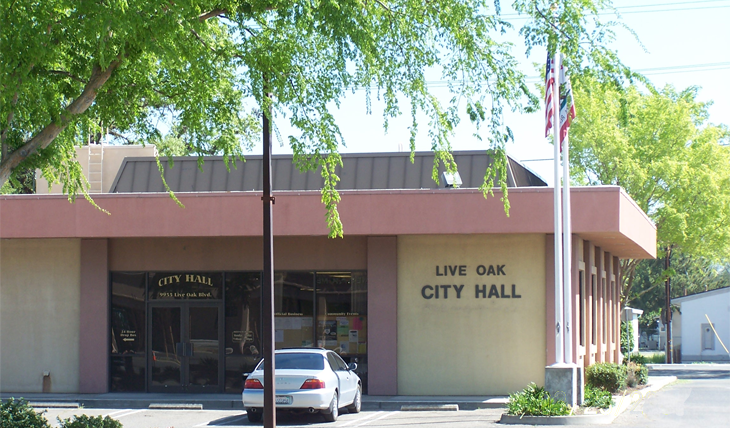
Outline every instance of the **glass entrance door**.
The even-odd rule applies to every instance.
[[[221,392],[222,364],[222,305],[215,303],[185,302],[166,302],[150,305],[150,340],[148,388],[150,392]]]

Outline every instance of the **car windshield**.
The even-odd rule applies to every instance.
[[[275,355],[275,367],[277,370],[282,369],[324,370],[324,359],[321,354],[303,353],[282,353]],[[264,370],[264,360],[260,364],[257,368],[257,370]]]

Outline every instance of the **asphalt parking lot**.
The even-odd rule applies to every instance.
[[[433,411],[404,412],[398,411],[364,411],[358,414],[341,414],[337,422],[331,423],[324,422],[321,415],[300,414],[302,415],[279,414],[277,418],[277,426],[289,427],[324,428],[350,428],[365,427],[369,428],[384,427],[393,428],[417,425],[426,428],[434,428],[455,427],[462,428],[494,426],[501,415],[503,409],[482,409],[455,412]],[[35,409],[39,411],[44,410],[46,419],[55,427],[59,426],[56,418],[70,418],[74,415],[85,414],[91,416],[109,416],[121,422],[125,428],[188,428],[211,427],[244,427],[262,425],[249,423],[244,411],[236,410],[179,410],[123,409]]]

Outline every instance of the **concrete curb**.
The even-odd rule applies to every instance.
[[[508,397],[464,397],[454,396],[432,397],[398,396],[363,396],[362,409],[372,411],[377,410],[402,411],[406,408],[420,408],[447,405],[451,405],[458,406],[458,410],[473,410],[482,409],[505,408],[508,400]],[[444,410],[440,408],[432,410]]]
[[[176,410],[203,410],[203,404],[195,404],[173,403],[152,403],[147,407],[150,409]]]
[[[590,415],[555,416],[514,416],[503,414],[499,422],[503,424],[538,425],[608,425],[614,420],[616,416],[610,414]]]
[[[677,380],[676,376],[652,376],[651,380],[651,384],[644,388],[636,391],[629,395],[623,395],[613,396],[615,405],[608,409],[594,415],[545,416],[515,416],[503,414],[499,421],[500,423],[507,424],[538,425],[605,425],[610,424],[623,412],[629,408],[632,404],[636,403],[646,397],[650,393],[655,392]]]
[[[62,408],[77,409],[81,407],[79,403],[69,402],[28,402],[28,406],[35,408]]]
[[[459,404],[422,404],[420,405],[405,405],[401,406],[401,411],[459,411]]]

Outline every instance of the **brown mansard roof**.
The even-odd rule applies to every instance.
[[[440,185],[431,178],[434,156],[433,152],[417,152],[413,164],[409,161],[410,153],[342,154],[344,168],[337,168],[337,173],[341,180],[336,188],[343,190],[430,189],[443,188],[443,165],[439,168]],[[172,168],[164,157],[159,159],[165,170],[165,180],[174,192],[245,191],[261,191],[263,187],[262,180],[262,156],[246,156],[246,162],[238,162],[228,171],[222,157],[206,157],[201,170],[198,166],[198,157],[174,157]],[[155,158],[151,157],[125,158],[111,189],[112,193],[165,192],[160,176]],[[323,181],[319,171],[300,173],[292,161],[292,155],[274,155],[272,161],[273,189],[284,191],[317,190],[322,189]],[[454,152],[454,156],[462,182],[461,188],[477,188],[482,184],[486,168],[493,160],[483,151]],[[507,187],[547,186],[543,180],[521,164],[508,157]]]

